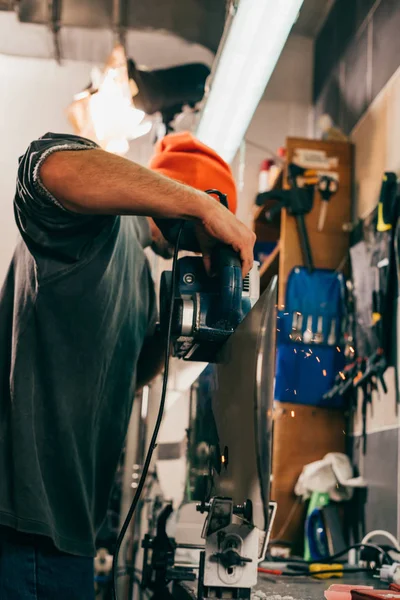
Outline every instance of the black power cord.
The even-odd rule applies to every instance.
[[[289,568],[297,568],[293,565],[303,565],[305,568],[307,565],[318,564],[328,564],[339,558],[340,558],[347,554],[351,549],[368,549],[373,550],[379,553],[387,560],[388,564],[393,564],[394,561],[388,552],[395,549],[393,548],[389,547],[389,551],[385,548],[381,546],[369,543],[356,543],[335,554],[323,557],[313,560],[306,560],[299,557],[287,557],[289,558],[274,557],[270,556],[269,560],[273,562],[283,562],[288,563]]]
[[[317,563],[325,563],[330,562],[347,554],[350,550],[355,549],[364,549],[362,548],[372,549],[378,552],[384,556],[388,562],[388,564],[393,564],[393,560],[389,553],[381,547],[377,545],[368,543],[358,543],[350,546],[342,551],[330,556],[316,560],[310,561],[310,564]]]
[[[138,504],[147,476],[154,450],[157,444],[157,439],[162,420],[165,405],[168,379],[170,353],[171,337],[176,281],[177,260],[181,235],[184,225],[183,221],[179,227],[174,250],[172,273],[172,281],[170,299],[170,307],[168,319],[168,324],[166,340],[165,357],[162,391],[158,415],[144,464],[141,476],[133,499],[129,510],[118,537],[115,548],[112,571],[112,594],[113,600],[118,600],[117,593],[117,585],[119,572],[118,565],[118,558],[122,543]]]
[[[368,568],[350,567],[351,568],[335,569],[329,569],[317,571],[302,570],[302,569],[292,571],[288,571],[282,572],[282,576],[287,577],[305,577],[303,576],[312,577],[318,579],[319,576],[324,575],[329,575],[335,576],[335,574],[341,576],[348,573],[368,573],[373,574],[376,570]]]

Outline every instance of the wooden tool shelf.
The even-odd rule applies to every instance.
[[[274,402],[274,428],[272,448],[272,470],[271,499],[278,501],[278,511],[272,534],[273,539],[282,538],[292,544],[295,552],[301,552],[304,535],[305,504],[297,500],[293,489],[304,465],[323,458],[326,453],[334,451],[343,452],[345,447],[345,417],[342,410]],[[277,190],[288,189],[288,164],[293,163],[310,168],[313,163],[318,175],[338,176],[339,189],[329,202],[325,224],[321,233],[317,229],[321,200],[319,192],[315,189],[312,210],[305,218],[315,268],[342,269],[347,259],[349,240],[343,226],[351,221],[352,176],[353,166],[353,149],[351,143],[292,138],[286,140],[286,160],[279,177],[275,181],[273,189]],[[261,289],[265,289],[273,276],[278,274],[278,305],[281,310],[284,306],[287,279],[293,268],[303,264],[301,249],[295,218],[284,209],[274,219],[271,223],[266,220],[265,213],[276,201],[270,199],[254,211],[254,228],[258,242],[276,242],[274,250],[260,267]]]
[[[313,207],[310,213],[305,218],[315,268],[341,269],[346,261],[349,241],[348,234],[343,228],[351,219],[352,176],[353,166],[353,146],[346,142],[316,140],[299,138],[286,138],[286,159],[281,171],[281,175],[277,177],[272,189],[289,189],[287,178],[287,165],[292,162],[302,166],[315,169],[318,174],[327,174],[338,178],[339,189],[329,202],[325,224],[321,233],[317,229],[318,219],[321,206],[321,196],[317,189],[315,189]],[[295,218],[284,209],[270,224],[265,217],[265,213],[276,201],[270,198],[264,205],[256,209],[254,215],[254,228],[258,242],[280,242],[275,251],[268,261],[261,266],[261,290],[266,288],[273,275],[278,274],[279,278],[278,304],[281,308],[285,302],[285,293],[288,276],[293,268],[303,264],[301,251]]]

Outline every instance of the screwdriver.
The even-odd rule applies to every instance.
[[[332,195],[336,193],[338,190],[339,185],[337,180],[327,175],[325,175],[320,178],[318,186],[318,191],[320,192],[322,203],[321,201],[321,205],[317,229],[320,233],[322,231],[325,223],[327,213],[328,205]]]

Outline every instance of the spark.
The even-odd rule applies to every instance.
[[[320,363],[320,358],[316,356],[316,360]]]
[[[338,352],[341,352],[340,348],[337,346],[336,348]]]
[[[309,348],[308,351],[309,349],[310,354],[313,354],[312,350]]]
[[[294,395],[297,395],[297,391],[295,389],[294,391]]]
[[[322,371],[324,377],[328,376],[327,375],[327,373],[325,369]]]
[[[353,353],[355,352],[354,348],[351,346],[350,345],[349,350],[352,354]]]
[[[339,374],[342,379],[342,380],[346,380],[346,378],[345,374],[341,371],[339,371]]]
[[[287,312],[285,312],[284,315],[285,316],[289,315],[289,313]]]
[[[307,358],[311,356],[311,353],[307,353],[307,351],[305,355]]]
[[[293,409],[291,412],[291,417],[295,417],[295,412]]]
[[[297,354],[297,350],[295,349],[294,348],[294,353]]]
[[[277,328],[276,330],[279,332],[280,332],[280,329]]]

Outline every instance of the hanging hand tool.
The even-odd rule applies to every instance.
[[[297,178],[300,176],[305,174],[305,170],[291,162],[288,166],[288,180],[292,189],[292,202],[289,212],[295,216],[304,263],[307,269],[310,273],[314,271],[314,267],[311,249],[305,222],[305,214],[311,211],[313,205],[314,189],[314,185],[309,185],[305,188],[299,188],[297,184]],[[308,190],[309,199],[307,204],[305,204],[303,190]],[[309,205],[309,210],[303,210],[308,207]]]
[[[318,316],[317,325],[317,331],[313,334],[312,338],[312,342],[316,344],[320,344],[323,343],[324,339],[323,332],[323,318],[320,314],[320,316]]]
[[[397,177],[395,173],[391,172],[385,172],[383,178],[380,195],[378,206],[378,210],[377,231],[382,232],[388,231],[392,229],[394,205],[397,193]]]
[[[384,374],[387,368],[387,362],[385,358],[383,350],[380,347],[376,352],[365,361],[365,369],[361,377],[357,381],[356,386],[358,387],[363,385],[366,381],[373,380],[379,380],[380,383],[385,394],[388,392],[386,383],[384,379]]]
[[[312,315],[309,315],[307,319],[306,328],[306,329],[303,336],[303,340],[305,344],[309,344],[311,343],[313,339],[312,322]]]
[[[282,208],[286,208],[289,214],[295,217],[304,265],[310,273],[314,270],[313,259],[304,217],[313,209],[314,188],[318,181],[315,171],[307,170],[291,162],[288,166],[288,172],[287,176],[290,186],[290,190],[272,190],[263,194],[265,200],[272,199],[278,202],[264,213],[267,221],[271,222]],[[299,187],[300,179],[303,186]]]
[[[328,345],[330,345],[332,346],[336,344],[336,319],[332,319],[331,323],[330,332],[327,341]]]
[[[320,177],[317,188],[321,196],[321,205],[318,222],[317,230],[320,232],[322,231],[325,223],[327,212],[329,202],[332,196],[337,193],[339,186],[338,180],[328,175],[324,175]]]
[[[302,342],[303,340],[303,334],[302,330],[303,324],[303,316],[301,313],[295,312],[293,313],[292,328],[289,338],[293,341],[296,342]]]

